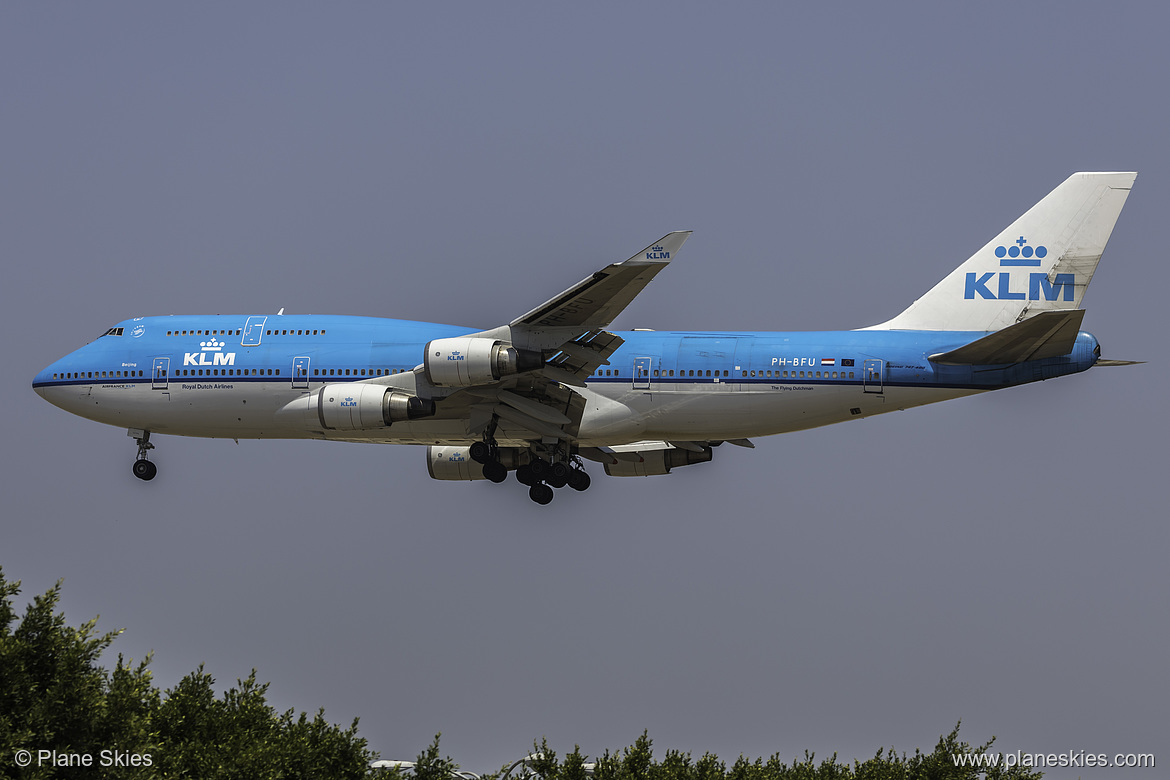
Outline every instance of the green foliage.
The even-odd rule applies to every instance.
[[[98,665],[99,656],[121,632],[97,633],[96,618],[75,629],[65,625],[64,615],[57,612],[61,583],[31,603],[18,624],[12,604],[21,583],[7,583],[0,568],[0,777],[45,778],[67,775],[72,778],[265,778],[355,778],[371,776],[366,741],[357,736],[357,720],[346,730],[326,722],[322,710],[310,719],[306,714],[278,713],[266,702],[267,684],[258,684],[255,671],[217,698],[214,679],[200,667],[163,695],[152,683],[148,657],[135,666],[120,657],[110,673]],[[22,769],[10,765],[17,751],[22,749],[93,755],[92,766],[32,766]],[[150,756],[150,766],[101,766],[103,749]],[[436,763],[434,777],[446,777],[442,763]]]
[[[787,765],[777,753],[765,761],[759,757],[753,761],[741,755],[729,768],[717,757],[707,752],[696,762],[689,754],[670,749],[661,762],[654,761],[651,741],[645,732],[630,746],[618,753],[605,752],[597,759],[593,776],[595,780],[1038,780],[1042,773],[1018,766],[1006,771],[1001,767],[982,769],[971,766],[956,766],[954,756],[986,754],[995,739],[974,748],[958,739],[959,725],[940,739],[933,752],[926,755],[917,750],[913,756],[880,750],[870,759],[849,764],[838,763],[836,754],[819,762],[809,753]],[[545,780],[585,780],[584,760],[578,747],[559,764],[554,753],[543,739],[534,749],[534,759],[528,762],[528,767]]]

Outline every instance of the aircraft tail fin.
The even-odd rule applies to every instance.
[[[866,329],[881,330],[903,329],[910,330],[997,331],[1045,312],[1078,309],[1137,174],[1132,172],[1076,172],[900,314],[886,322]]]

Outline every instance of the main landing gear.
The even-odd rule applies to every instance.
[[[147,460],[147,452],[155,447],[150,441],[150,431],[130,429],[128,435],[133,436],[138,446],[137,460],[133,463],[132,470],[134,476],[145,481],[153,480],[157,473],[157,468],[155,464]]]
[[[528,463],[520,466],[516,469],[516,481],[529,486],[529,496],[536,503],[546,505],[553,500],[554,488],[558,489],[567,486],[577,491],[584,491],[590,486],[591,480],[577,459],[567,460],[560,458],[550,461],[533,454]],[[555,457],[560,453],[553,453]]]
[[[577,491],[584,491],[592,484],[589,475],[585,472],[578,457],[569,455],[559,445],[538,453],[535,448],[527,450],[527,463],[517,457],[522,451],[511,450],[505,451],[515,471],[517,481],[529,487],[529,496],[536,504],[547,505],[552,501],[555,489],[567,486]],[[497,484],[506,481],[509,466],[502,462],[500,449],[493,437],[497,422],[494,418],[482,441],[472,443],[469,449],[470,458],[482,465],[482,472],[485,478]]]

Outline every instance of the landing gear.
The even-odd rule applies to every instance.
[[[516,480],[530,487],[529,495],[532,500],[541,505],[547,505],[552,499],[554,490],[567,486],[576,491],[585,491],[590,485],[592,481],[581,465],[579,457],[567,454],[558,447],[545,454],[551,456],[549,460],[531,451],[531,456],[527,465],[520,466],[516,471]]]
[[[529,490],[529,496],[535,502],[541,505],[547,505],[552,501],[554,493],[551,487],[542,483],[538,483],[531,486]]]
[[[485,464],[492,460],[492,445],[487,441],[479,441],[473,443],[468,450],[471,458],[478,463]]]
[[[134,476],[145,481],[153,480],[157,473],[157,466],[147,459],[147,453],[155,447],[150,441],[150,431],[132,429],[128,431],[128,435],[134,436],[138,447],[137,459],[132,466],[132,472]]]
[[[132,467],[133,474],[140,479],[148,481],[154,478],[157,472],[157,467],[150,461],[144,459],[140,459],[135,461]]]
[[[499,420],[493,416],[480,441],[473,442],[468,449],[469,456],[474,461],[482,465],[482,474],[485,479],[497,484],[506,481],[509,469],[514,469],[517,482],[528,487],[530,499],[541,505],[547,505],[553,500],[555,490],[567,486],[576,491],[585,491],[590,485],[590,478],[583,469],[581,460],[566,442],[547,441],[531,444],[527,451],[509,448],[501,450],[494,437]]]
[[[507,477],[507,469],[499,460],[490,460],[483,464],[482,472],[485,478],[494,483],[498,484],[504,482]]]
[[[567,482],[568,486],[574,490],[579,492],[587,490],[591,484],[591,480],[587,472],[580,468],[574,468],[570,473]]]

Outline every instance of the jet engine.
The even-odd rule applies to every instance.
[[[467,387],[492,383],[505,376],[535,370],[544,363],[540,352],[519,349],[505,342],[484,338],[458,337],[434,340],[426,344],[423,363],[426,378],[433,385],[441,387]]]
[[[395,422],[411,420],[435,415],[435,401],[420,398],[382,385],[355,383],[327,385],[321,389],[318,399],[318,414],[322,427],[331,430],[365,430],[388,426]]]
[[[652,476],[668,474],[675,467],[711,461],[713,455],[711,447],[704,446],[702,452],[679,449],[644,451],[636,453],[642,457],[642,462],[620,460],[616,463],[606,463],[604,469],[609,476]]]
[[[486,479],[483,473],[483,465],[473,460],[470,455],[470,446],[453,446],[429,445],[427,451],[428,470],[431,478],[441,480],[479,480]],[[528,460],[527,450],[516,448],[499,448],[496,453],[504,469],[513,470]]]

